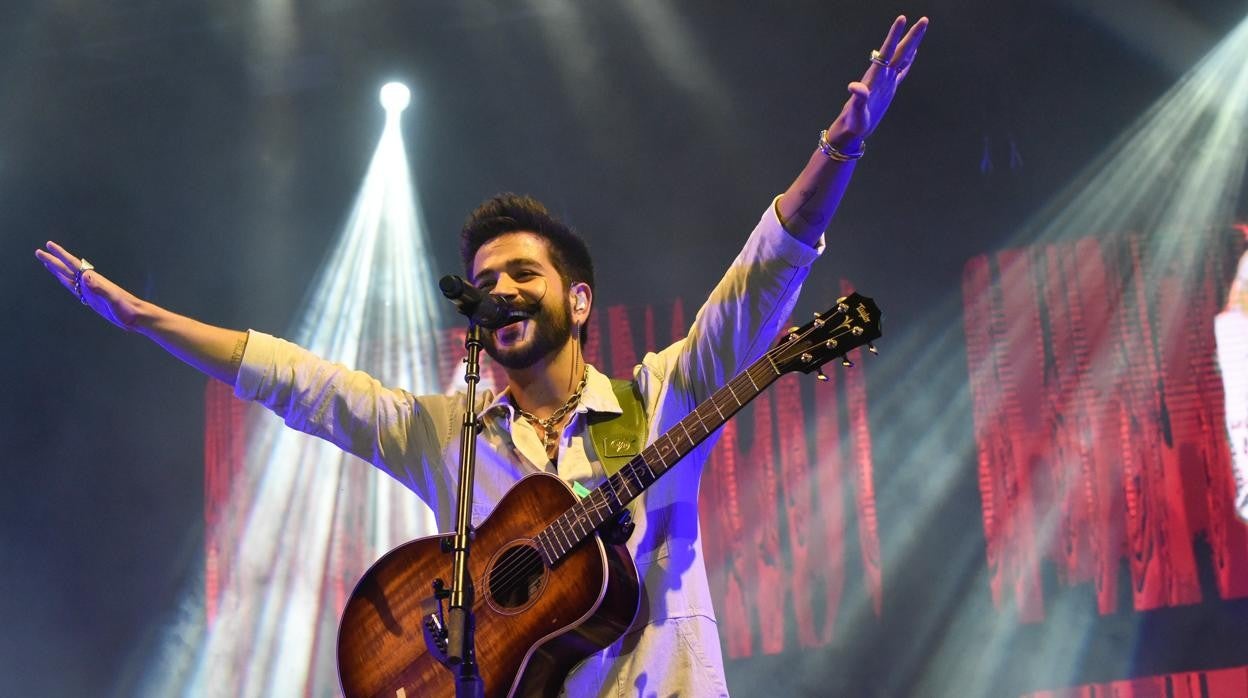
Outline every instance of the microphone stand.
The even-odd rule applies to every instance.
[[[475,653],[475,623],[472,611],[475,592],[468,568],[473,531],[471,518],[476,456],[476,438],[481,426],[476,409],[476,387],[480,380],[481,327],[498,328],[527,316],[503,300],[477,288],[461,277],[448,275],[439,280],[439,289],[470,320],[464,342],[467,352],[465,361],[466,403],[461,431],[459,483],[457,497],[457,519],[455,535],[442,540],[443,551],[453,553],[451,589],[442,589],[441,580],[435,580],[435,598],[449,598],[447,623],[442,637],[446,644],[445,663],[456,675],[456,698],[481,698],[484,694],[484,686],[479,674]]]
[[[480,378],[479,354],[482,346],[480,329],[477,323],[470,320],[465,340],[467,355],[465,359],[466,403],[461,432],[460,465],[457,504],[457,525],[453,539],[443,541],[444,552],[448,547],[453,554],[453,575],[449,598],[447,663],[456,674],[456,698],[478,698],[484,695],[484,686],[479,674],[475,656],[474,639],[475,630],[472,609],[475,594],[468,568],[470,545],[473,534],[471,518],[476,454],[476,438],[481,426],[476,409],[476,388]]]

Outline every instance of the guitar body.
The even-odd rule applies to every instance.
[[[468,570],[475,586],[476,658],[486,697],[556,695],[574,664],[615,642],[631,624],[638,608],[639,587],[635,566],[624,546],[607,544],[594,534],[549,569],[532,546],[531,539],[577,502],[577,497],[558,477],[538,473],[518,482],[474,533]],[[438,603],[434,595],[434,580],[452,581],[452,553],[442,551],[449,534],[418,539],[395,548],[373,564],[357,584],[346,605],[339,627],[338,660],[341,687],[346,698],[368,697],[405,698],[454,696],[457,673],[442,662],[442,654],[428,634],[430,619],[437,617]]]

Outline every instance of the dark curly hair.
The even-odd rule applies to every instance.
[[[592,291],[594,287],[594,269],[588,246],[577,232],[554,217],[542,203],[532,197],[510,193],[501,193],[483,202],[470,214],[461,231],[460,250],[465,273],[471,276],[471,268],[477,251],[487,242],[502,235],[515,232],[530,232],[545,240],[553,264],[567,289],[576,283],[585,283]],[[581,325],[580,337],[582,344],[587,340],[587,326]]]

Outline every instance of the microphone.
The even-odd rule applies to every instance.
[[[531,314],[517,307],[504,296],[488,293],[479,289],[463,278],[455,275],[446,275],[439,280],[439,288],[443,295],[454,303],[460,313],[468,317],[473,324],[486,329],[497,329],[530,318]]]

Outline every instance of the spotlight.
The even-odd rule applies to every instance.
[[[410,104],[410,89],[403,84],[398,82],[391,82],[384,85],[380,91],[380,102],[387,112],[392,113],[400,113]]]
[[[338,694],[332,663],[322,659],[334,646],[333,626],[347,594],[368,564],[397,543],[438,531],[433,514],[394,478],[358,462],[335,447],[290,430],[269,415],[256,415],[257,421],[248,423],[245,455],[222,449],[215,471],[236,473],[215,486],[223,514],[213,528],[211,572],[218,580],[209,599],[190,597],[144,681],[140,696],[321,696]],[[407,87],[391,82],[380,93],[387,120],[345,225],[316,278],[291,337],[312,352],[366,370],[387,385],[408,386],[418,395],[443,392],[437,369],[438,340],[444,304],[430,266],[432,241],[417,199],[398,120],[410,97]],[[222,609],[208,622],[202,608]]]

